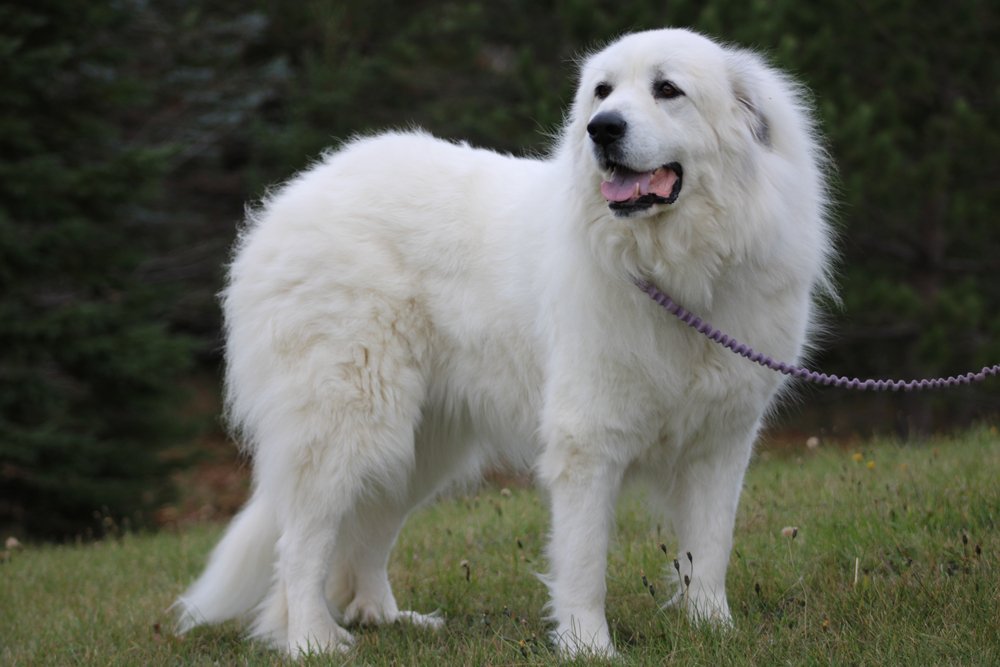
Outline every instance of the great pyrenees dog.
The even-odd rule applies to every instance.
[[[710,322],[772,357],[791,362],[801,356],[812,328],[815,295],[826,288],[829,247],[823,155],[800,89],[753,53],[723,46],[689,30],[669,29],[629,34],[586,59],[562,134],[547,159],[516,158],[410,131],[356,139],[285,183],[252,213],[238,241],[225,290],[227,416],[253,462],[253,494],[213,552],[202,576],[177,600],[182,631],[200,624],[245,618],[252,634],[289,653],[348,650],[353,640],[346,626],[404,621],[437,628],[444,619],[398,608],[386,571],[391,548],[409,512],[450,484],[498,466],[529,468],[546,493],[552,514],[546,581],[556,646],[567,655],[615,653],[605,614],[605,572],[617,497],[625,482],[646,482],[651,502],[676,535],[686,590],[678,598],[694,619],[732,623],[724,586],[739,495],[755,437],[784,380],[713,343],[666,314],[635,283],[647,280]]]

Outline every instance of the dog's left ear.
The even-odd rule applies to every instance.
[[[737,108],[737,113],[757,142],[766,148],[771,149],[771,136],[769,119],[757,100],[758,92],[761,88],[757,68],[756,58],[748,54],[736,52],[728,54],[728,67],[731,86]]]

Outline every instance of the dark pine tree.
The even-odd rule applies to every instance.
[[[173,333],[163,319],[171,295],[140,278],[136,268],[160,232],[142,216],[142,206],[159,180],[163,154],[129,145],[118,130],[120,115],[144,98],[149,83],[123,74],[128,55],[115,38],[130,19],[127,4],[45,2],[0,5],[0,280],[0,527],[45,537],[85,534],[98,526],[94,518],[141,519],[169,492],[169,465],[162,452],[179,435],[177,374],[185,369],[190,355],[186,339]]]

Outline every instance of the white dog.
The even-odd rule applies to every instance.
[[[633,282],[647,279],[712,323],[774,357],[794,362],[807,342],[816,290],[825,289],[829,247],[822,155],[798,88],[751,53],[724,47],[687,30],[661,30],[628,35],[587,59],[561,139],[548,160],[518,159],[409,132],[355,140],[282,186],[255,212],[240,239],[223,297],[227,324],[227,411],[254,463],[254,494],[214,551],[204,574],[178,601],[181,629],[249,615],[253,634],[291,653],[346,650],[353,640],[344,625],[405,620],[436,627],[441,619],[398,609],[386,574],[390,549],[408,513],[448,484],[497,465],[530,466],[552,502],[548,584],[556,643],[565,653],[614,653],[604,612],[606,559],[618,492],[627,480],[648,481],[677,535],[683,575],[689,575],[685,606],[695,618],[730,622],[725,579],[739,494],[755,435],[783,380],[710,342],[663,312]]]

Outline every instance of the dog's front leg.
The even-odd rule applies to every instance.
[[[614,522],[614,510],[624,467],[597,454],[572,447],[549,450],[543,461],[542,476],[550,492],[552,528],[548,553],[551,570],[546,580],[551,596],[551,617],[557,625],[554,638],[560,652],[570,656],[584,653],[611,656],[615,654],[605,615],[607,550]]]
[[[724,427],[707,428],[703,438],[680,464],[669,499],[672,521],[679,543],[679,591],[670,604],[684,606],[692,619],[730,625],[732,621],[725,590],[727,568],[732,544],[734,523],[743,479],[749,460],[756,427],[740,431],[729,428],[730,424]]]

